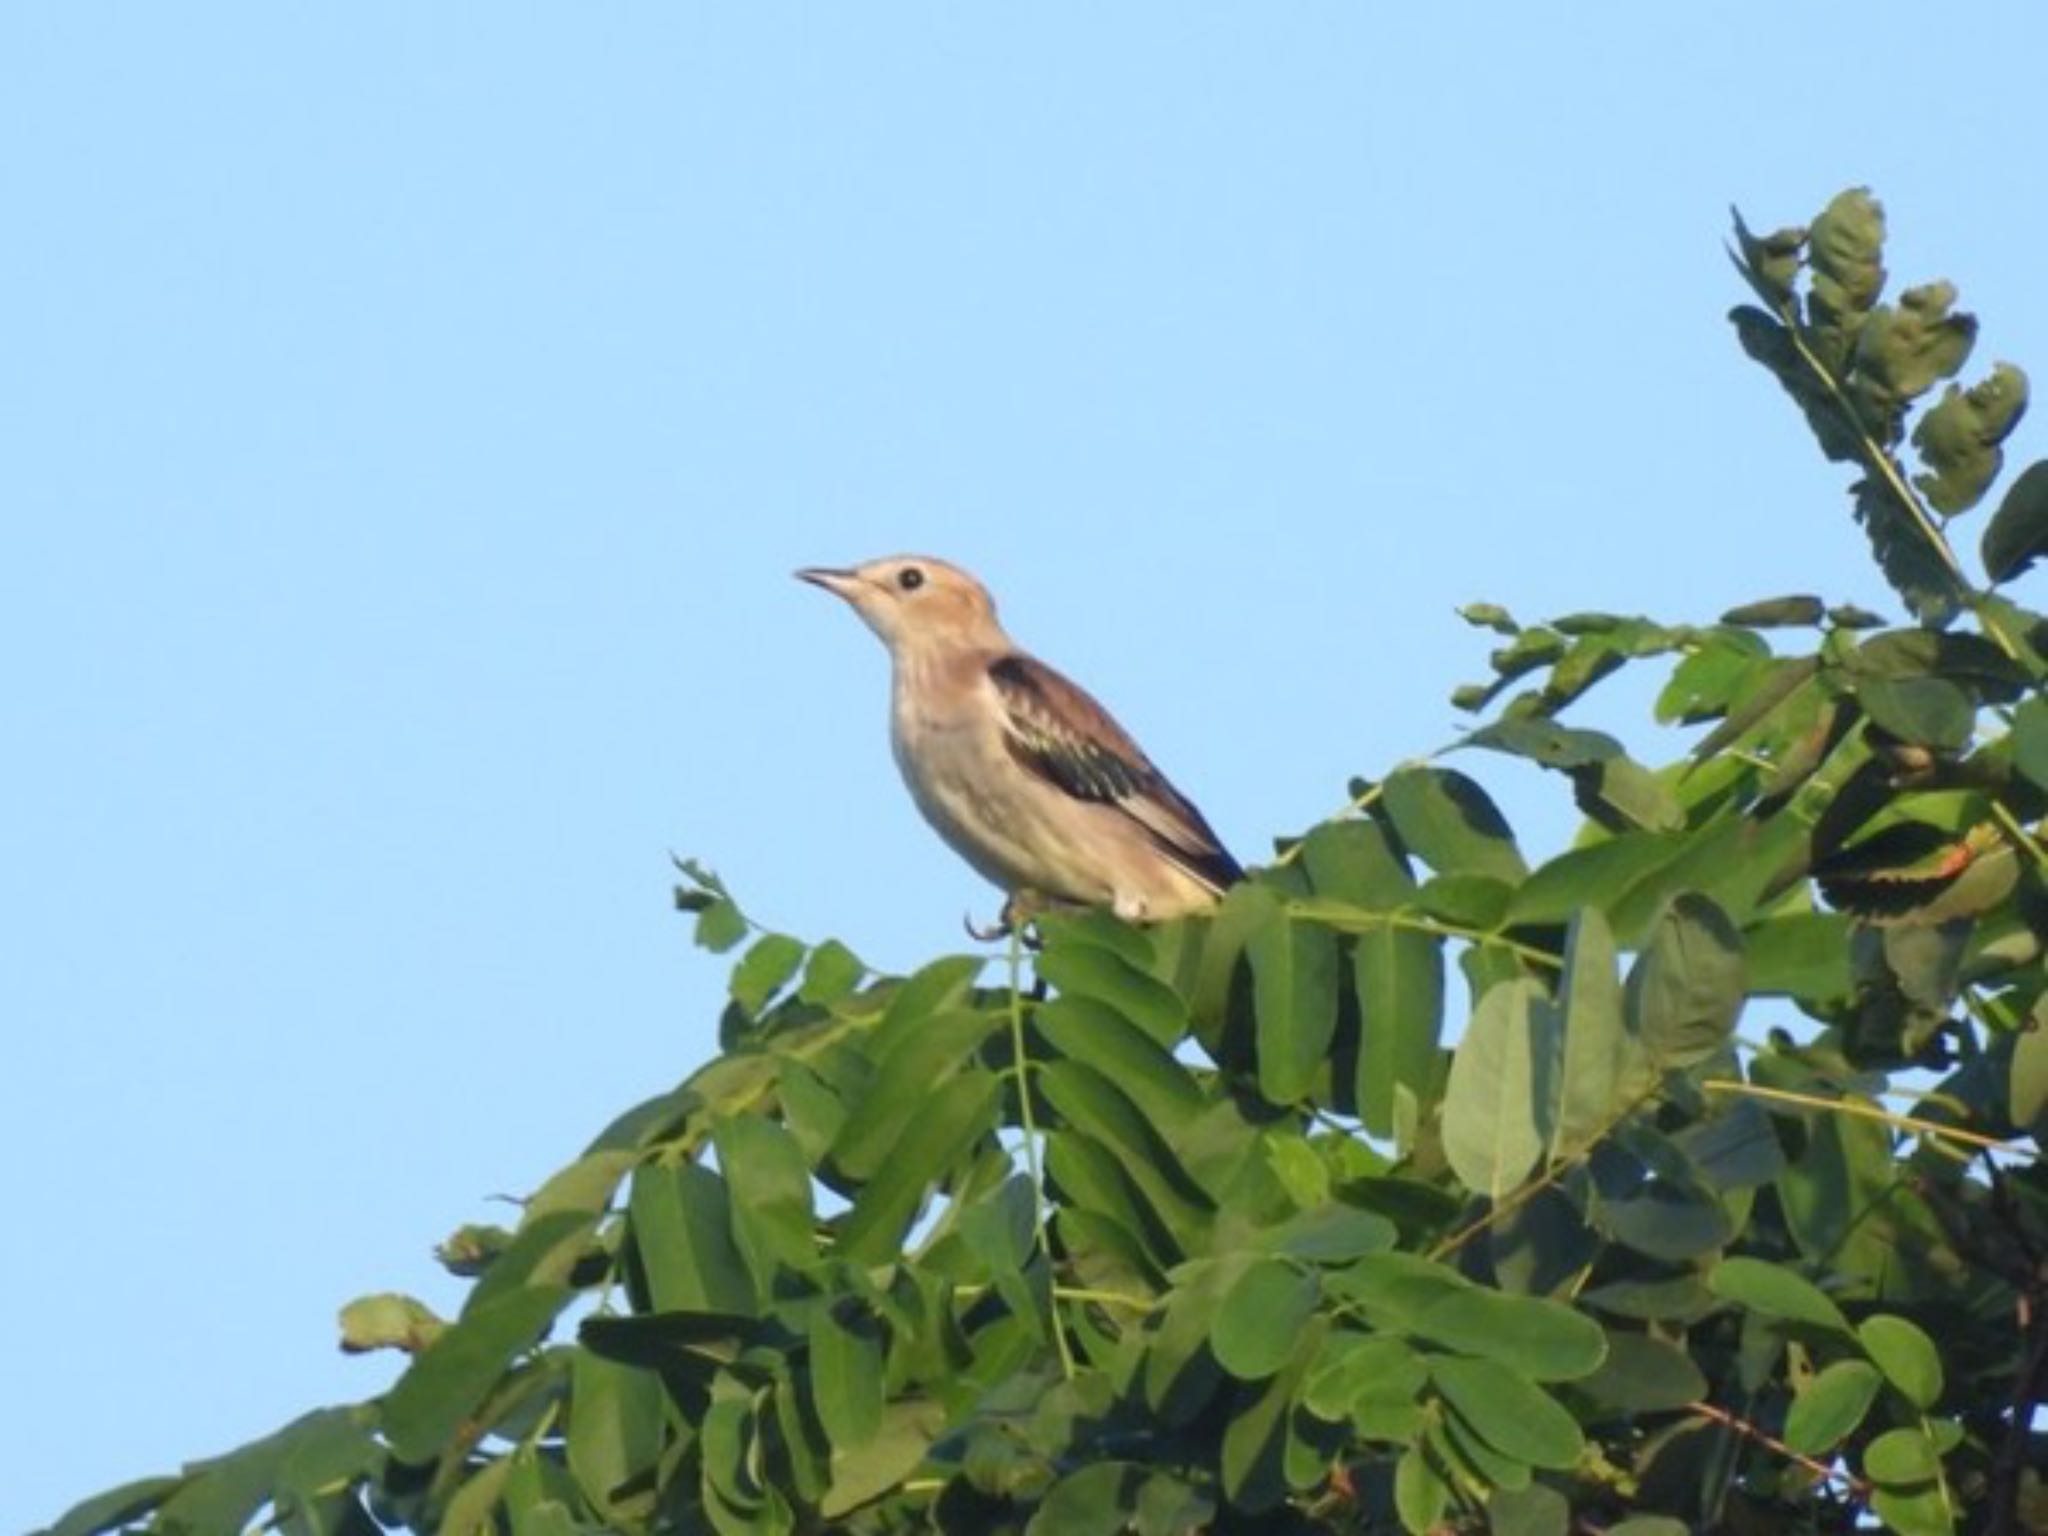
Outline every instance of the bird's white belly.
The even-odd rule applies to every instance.
[[[1099,808],[1080,805],[1032,776],[1014,760],[985,715],[948,718],[911,714],[899,699],[892,734],[893,753],[914,800],[929,823],[977,872],[1007,893],[1026,888],[1046,896],[1087,903],[1110,901],[1116,895],[1106,871],[1097,874],[1100,858],[1097,840],[1082,835]]]

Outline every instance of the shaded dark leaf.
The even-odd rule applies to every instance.
[[[2006,583],[2026,571],[2035,560],[2048,553],[2048,460],[2032,464],[2011,484],[1983,534],[1980,551],[1988,576],[1994,584]]]
[[[1826,611],[1823,601],[1812,595],[1795,595],[1755,601],[1729,610],[1720,617],[1722,624],[1754,628],[1803,626],[1815,626],[1821,622]]]

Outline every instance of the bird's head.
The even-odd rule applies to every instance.
[[[960,568],[930,556],[902,555],[871,560],[850,568],[806,568],[794,574],[843,598],[892,651],[1002,643],[1003,637],[990,596],[975,578]]]

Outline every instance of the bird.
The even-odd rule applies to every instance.
[[[935,557],[899,554],[843,568],[809,567],[795,576],[844,599],[886,646],[892,663],[891,741],[896,762],[921,814],[966,863],[1007,895],[1000,924],[981,938],[1002,936],[1046,906],[1108,907],[1127,922],[1146,923],[1202,910],[1245,874],[1205,819],[1093,696],[1009,639],[986,589],[966,570]]]

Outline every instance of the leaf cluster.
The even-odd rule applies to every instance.
[[[1852,192],[1802,231],[1737,236],[1737,260],[1765,306],[1737,312],[1744,345],[1779,374],[1830,453],[1863,467],[1858,511],[1921,628],[1806,596],[1771,598],[1698,625],[1588,612],[1526,627],[1492,604],[1465,613],[1504,641],[1459,704],[1491,715],[1445,752],[1373,780],[1204,916],[1139,930],[1099,911],[1047,915],[1030,954],[946,956],[907,976],[877,975],[847,947],[762,930],[712,872],[686,862],[677,902],[707,950],[736,953],[718,1058],[618,1119],[500,1226],[464,1226],[438,1252],[472,1287],[454,1318],[387,1294],[344,1310],[344,1348],[400,1351],[405,1368],[379,1398],[312,1414],[241,1450],[87,1500],[52,1530],[371,1532],[885,1533],[1566,1532],[2017,1530],[2040,1509],[2034,1412],[2048,1353],[2048,1195],[2037,1158],[2048,1115],[2045,621],[1964,578],[1942,524],[1989,492],[2025,390],[2012,369],[1924,408],[1910,434],[1924,470],[1906,489],[1897,455],[1919,400],[1964,362],[1976,328],[1938,285],[1886,306],[1877,205]],[[1521,757],[1561,776],[1586,818],[1573,847],[1533,865],[1477,777],[1487,753]],[[1628,666],[1659,668],[1658,720],[1697,738],[1663,768],[1563,717],[1599,681]],[[2008,490],[1985,550],[1994,579],[2013,576],[2042,545],[2034,468]]]

